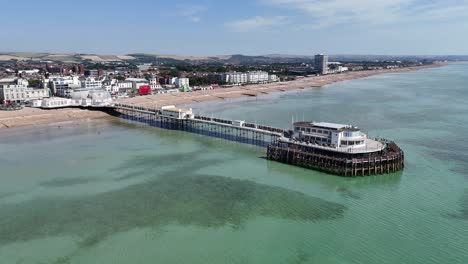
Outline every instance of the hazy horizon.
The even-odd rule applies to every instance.
[[[312,57],[317,54],[322,53],[332,56],[378,56],[401,57],[435,57],[458,56],[468,56],[468,53],[464,54],[375,54],[345,53],[341,53],[333,54],[321,52],[312,52],[309,54],[280,53],[258,54],[233,53],[231,54],[197,54],[175,53],[170,54],[166,53],[137,52],[121,54],[113,53],[91,53],[77,52],[69,51],[71,52],[51,51],[0,51],[0,55],[3,54],[53,54],[75,55],[80,54],[86,55],[109,56],[120,56],[140,54],[167,56],[194,57],[212,57],[233,56],[237,55],[246,56],[280,56],[303,57]]]
[[[0,0],[6,10],[0,20],[3,25],[7,25],[0,36],[3,50],[14,52],[74,53],[119,55],[135,53],[170,54],[185,56],[215,56],[237,54],[249,55],[286,54],[312,55],[321,52],[329,54],[384,55],[400,56],[413,55],[455,55],[468,54],[468,38],[465,31],[468,26],[468,0],[454,0],[444,1],[398,0],[394,1],[348,0],[325,1],[319,0],[292,0],[218,1],[210,0],[196,1],[161,1],[137,0],[129,2],[99,1],[82,0],[77,4],[54,0],[34,1],[28,0],[20,2],[8,0]]]

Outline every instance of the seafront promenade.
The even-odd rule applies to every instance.
[[[315,88],[319,88],[333,83],[350,80],[369,77],[375,75],[389,73],[405,72],[437,67],[445,65],[446,64],[436,64],[423,66],[392,69],[349,72],[340,74],[309,77],[287,82],[242,86],[184,93],[161,94],[135,97],[118,100],[118,103],[127,104],[143,107],[159,108],[166,105],[179,105],[192,104],[209,101],[243,97],[252,97],[267,94],[300,89]],[[0,111],[0,129],[51,123],[70,121],[77,121],[84,119],[103,117],[107,116],[105,113],[83,109],[71,108],[48,110],[26,108],[19,111]]]

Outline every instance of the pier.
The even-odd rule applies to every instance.
[[[322,138],[322,143],[306,141],[311,138],[307,132],[314,132],[313,126],[304,128],[296,127],[296,131],[250,123],[244,121],[223,119],[194,114],[191,109],[181,109],[174,106],[168,106],[156,109],[123,104],[116,104],[106,109],[111,109],[113,114],[125,119],[147,124],[151,126],[167,129],[189,132],[267,148],[266,156],[270,160],[347,177],[364,176],[393,173],[402,170],[404,166],[404,153],[393,141],[367,139],[363,133],[356,137],[356,133],[361,133],[353,127],[336,128],[332,133],[342,133],[341,129],[346,130],[355,141],[346,141],[347,145],[352,142],[353,146],[348,148],[338,147],[324,143],[327,138]],[[320,133],[325,133],[331,137],[332,131],[327,131],[322,127]],[[300,138],[295,138],[298,129]],[[330,123],[316,123],[320,125],[326,125]]]
[[[173,107],[169,107],[165,109],[154,109],[122,104],[115,104],[112,109],[118,112],[122,118],[147,124],[151,126],[167,129],[177,130],[209,136],[242,143],[265,147],[275,142],[280,138],[284,136],[287,131],[283,129],[268,126],[249,123],[242,121],[224,119],[192,114],[190,109],[180,109]]]

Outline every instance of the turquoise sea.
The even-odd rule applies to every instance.
[[[398,174],[360,178],[343,178],[265,160],[265,149],[198,135],[160,129],[111,118],[83,122],[0,130],[0,263],[101,263],[142,263],[320,263],[421,263],[468,263],[468,64],[453,64],[444,67],[405,73],[386,74],[335,84],[322,88],[267,95],[255,98],[205,103],[193,106],[199,112],[224,118],[240,119],[288,128],[293,120],[324,121],[357,125],[373,136],[394,139],[406,152],[406,169]]]

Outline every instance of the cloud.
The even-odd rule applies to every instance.
[[[264,30],[275,27],[276,27],[290,23],[288,17],[282,16],[269,17],[259,16],[255,17],[241,20],[231,21],[225,25],[233,31],[240,32],[244,32],[260,30]]]
[[[201,5],[194,5],[187,4],[183,5],[176,5],[175,15],[185,17],[188,19],[192,22],[193,22],[197,23],[201,21],[201,17],[199,15],[209,9],[205,6]]]
[[[398,23],[416,21],[437,21],[465,16],[468,11],[468,0],[434,0],[430,2],[419,0],[258,0],[263,4],[284,9],[287,9],[307,14],[308,25],[316,28],[327,27],[335,25],[367,23],[368,24],[383,24]]]
[[[201,18],[199,17],[191,17],[191,21],[197,23],[201,21]]]

